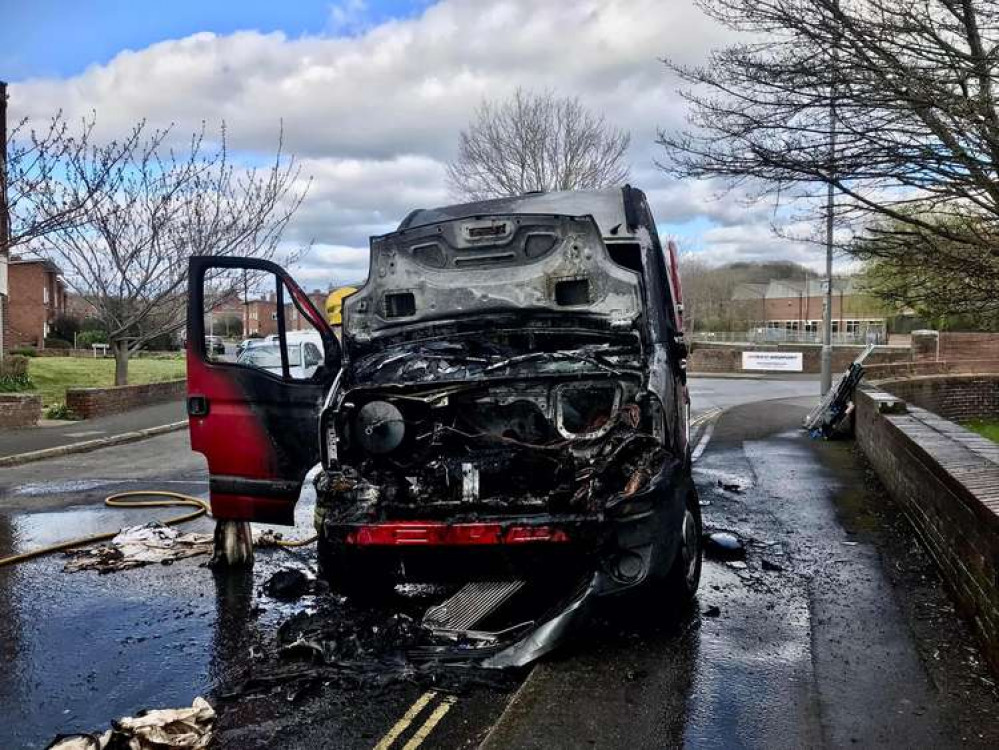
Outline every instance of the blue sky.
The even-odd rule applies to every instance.
[[[357,13],[361,29],[352,24],[337,29],[334,6],[350,11],[351,3],[337,4],[312,0],[166,0],[159,2],[142,0],[4,0],[0,27],[0,78],[14,82],[33,77],[67,76],[82,72],[88,65],[106,63],[124,49],[138,50],[157,42],[184,37],[197,32],[208,31],[225,34],[240,30],[279,31],[291,36],[354,33],[392,18],[407,18],[422,11],[431,0],[367,0]]]
[[[483,99],[500,100],[520,87],[572,96],[632,134],[631,183],[646,190],[663,233],[678,235],[685,246],[712,262],[782,258],[820,266],[822,260],[811,246],[776,239],[770,229],[773,213],[765,206],[749,207],[705,184],[673,182],[655,167],[657,129],[682,124],[684,107],[661,60],[666,55],[690,64],[702,63],[710,49],[732,42],[732,36],[687,1],[659,0],[235,0],[177,0],[158,2],[111,0],[0,0],[0,79],[9,80],[11,116],[46,119],[59,110],[72,122],[96,112],[100,136],[118,138],[142,119],[152,128],[172,127],[179,144],[204,124],[212,134],[225,122],[231,148],[251,164],[270,162],[279,132],[283,132],[285,153],[297,155],[303,174],[312,178],[308,196],[284,236],[292,246],[313,245],[302,270],[307,284],[358,278],[367,271],[367,237],[392,230],[411,209],[453,202],[444,175],[460,134]],[[565,53],[565,39],[572,39],[573,54]]]

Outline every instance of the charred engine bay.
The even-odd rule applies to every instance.
[[[520,333],[504,337],[505,346],[469,340],[405,345],[363,358],[353,367],[353,380],[367,385],[344,390],[328,437],[330,460],[317,485],[326,518],[347,524],[400,519],[461,519],[493,514],[595,515],[642,490],[660,470],[668,454],[662,405],[643,383],[640,344],[630,336],[596,342],[562,334],[540,338]]]

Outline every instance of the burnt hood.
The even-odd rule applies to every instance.
[[[344,301],[344,336],[358,344],[436,322],[521,313],[564,314],[598,320],[614,330],[631,330],[642,311],[639,274],[612,262],[593,217],[540,214],[509,214],[466,217],[404,229],[371,239],[371,261],[367,283]]]

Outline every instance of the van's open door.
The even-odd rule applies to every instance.
[[[188,413],[192,449],[206,456],[209,470],[212,513],[218,519],[293,524],[294,508],[306,473],[319,461],[319,415],[325,395],[339,371],[341,359],[338,339],[310,299],[277,264],[255,258],[194,256],[189,261],[187,344]],[[311,341],[322,352],[321,364],[296,362],[306,347],[288,344],[289,335]],[[224,355],[206,348],[206,336],[221,336],[226,340]]]

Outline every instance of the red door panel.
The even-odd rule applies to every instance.
[[[278,265],[257,259],[196,256],[190,260],[187,362],[189,424],[192,449],[206,456],[210,477],[210,495],[213,515],[220,519],[258,521],[292,525],[295,505],[306,473],[319,461],[318,425],[322,402],[340,367],[340,349],[334,334],[307,297]],[[283,374],[229,362],[220,362],[208,356],[205,347],[203,279],[211,269],[247,269],[271,274],[291,291],[291,301],[320,334],[326,355],[325,363],[308,381],[289,378],[286,361]],[[283,290],[277,285],[278,335],[284,337],[283,312]]]

